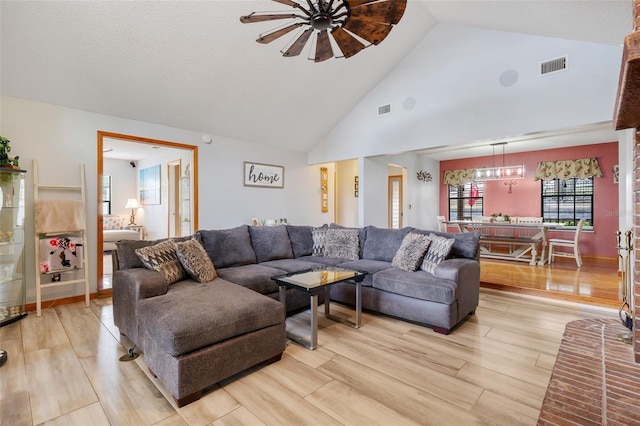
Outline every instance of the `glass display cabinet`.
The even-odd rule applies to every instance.
[[[181,228],[181,235],[186,236],[191,235],[193,231],[191,224],[191,201],[190,178],[189,176],[185,176],[180,178],[180,198],[181,204],[180,208]]]
[[[24,245],[25,193],[25,170],[0,167],[0,188],[1,192],[0,223],[0,327],[18,320],[27,315],[26,310],[26,294],[23,257]]]

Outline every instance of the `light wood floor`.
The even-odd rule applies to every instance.
[[[506,425],[535,424],[566,322],[582,318],[616,318],[616,311],[483,289],[476,314],[447,336],[434,333],[431,329],[387,317],[364,314],[362,327],[356,330],[327,319],[320,313],[319,349],[310,351],[294,343],[289,344],[281,361],[240,375],[214,386],[198,401],[180,409],[176,408],[159,383],[148,375],[143,356],[132,362],[118,362],[130,343],[123,340],[114,324],[110,298],[93,300],[90,309],[79,303],[45,309],[40,319],[32,314],[20,321],[0,329],[0,347],[8,351],[10,360],[0,370],[0,424],[5,425],[108,425],[281,425],[317,424],[324,425],[391,425],[414,424],[452,425],[495,424]],[[339,306],[331,310],[345,314],[351,312]],[[308,314],[303,313],[292,321],[302,321]]]

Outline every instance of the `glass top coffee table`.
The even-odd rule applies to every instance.
[[[285,306],[286,313],[286,287],[306,292],[310,295],[310,304],[311,314],[309,335],[301,335],[287,329],[287,337],[303,345],[311,350],[317,349],[318,331],[318,320],[317,316],[318,304],[318,296],[323,290],[325,294],[325,317],[351,326],[359,329],[361,318],[361,283],[367,273],[343,268],[328,266],[271,277],[279,285],[279,299]],[[355,315],[355,322],[346,319],[330,315],[330,291],[331,285],[345,281],[354,281],[356,286]]]

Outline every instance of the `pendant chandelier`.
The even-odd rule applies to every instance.
[[[474,179],[478,181],[503,180],[524,179],[525,168],[523,164],[517,165],[506,166],[504,161],[505,157],[505,148],[506,142],[497,143],[491,144],[493,150],[492,159],[493,164],[491,167],[475,168]],[[499,145],[502,145],[502,166],[495,166],[495,146]]]

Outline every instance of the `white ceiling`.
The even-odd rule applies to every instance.
[[[289,10],[285,5],[272,1],[246,1],[242,0],[97,2],[85,1],[0,1],[1,24],[1,84],[2,94],[227,137],[307,152],[332,128],[440,21],[486,28],[617,45],[632,28],[632,0],[583,1],[567,0],[436,1],[409,0],[404,17],[380,45],[371,47],[348,59],[333,59],[317,64],[303,57],[283,58],[279,52],[288,41],[287,36],[268,45],[255,43],[257,36],[276,27],[273,22],[241,24],[238,18],[253,11]],[[613,135],[609,125],[594,130]],[[525,135],[530,150],[532,135]],[[441,160],[448,155],[439,149]]]

